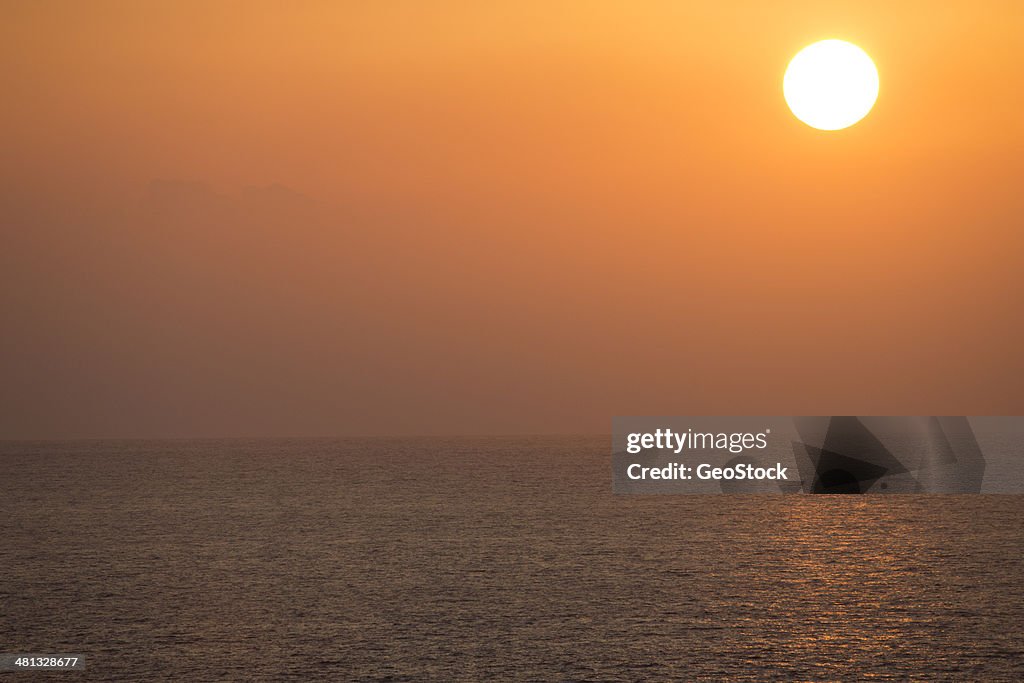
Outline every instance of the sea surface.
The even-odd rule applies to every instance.
[[[307,680],[594,680],[917,680],[1022,681],[1024,671],[1024,495],[780,496],[624,496],[611,493],[609,437],[0,442],[0,652],[65,652],[85,655],[86,671],[9,675],[14,680],[108,681]]]

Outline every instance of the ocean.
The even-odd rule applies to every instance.
[[[610,436],[548,437],[2,442],[0,450],[0,652],[79,653],[87,660],[85,672],[34,673],[25,680],[97,681],[312,680],[532,680],[621,681],[654,680],[1024,680],[1024,495],[809,496],[795,495],[626,496],[611,493]]]

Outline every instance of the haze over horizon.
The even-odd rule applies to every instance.
[[[815,5],[743,3],[699,8],[659,2],[640,10],[598,1],[585,16],[534,3],[282,7],[271,3],[242,17],[222,3],[64,5],[54,13],[43,3],[11,3],[0,32],[5,91],[0,286],[0,438],[154,437],[391,434],[605,433],[614,414],[1020,414],[1024,317],[1020,314],[1024,149],[1022,76],[1024,9],[1016,2],[938,9],[929,3]],[[882,78],[878,104],[857,126],[831,134],[809,129],[791,116],[780,92],[785,63],[802,47],[836,31],[869,51]]]

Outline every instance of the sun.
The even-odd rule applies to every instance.
[[[813,128],[830,131],[844,129],[858,122],[870,112],[878,96],[879,80],[877,69],[868,54],[854,44],[840,40],[830,39],[814,43],[801,50],[789,63],[784,77],[783,88],[785,100],[796,117]]]

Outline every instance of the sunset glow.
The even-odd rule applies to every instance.
[[[857,46],[841,40],[823,40],[805,48],[789,63],[784,80],[784,92],[787,103],[797,118],[815,128],[823,130],[839,130],[855,124],[869,113],[878,97],[879,79],[877,69],[869,56]]]

